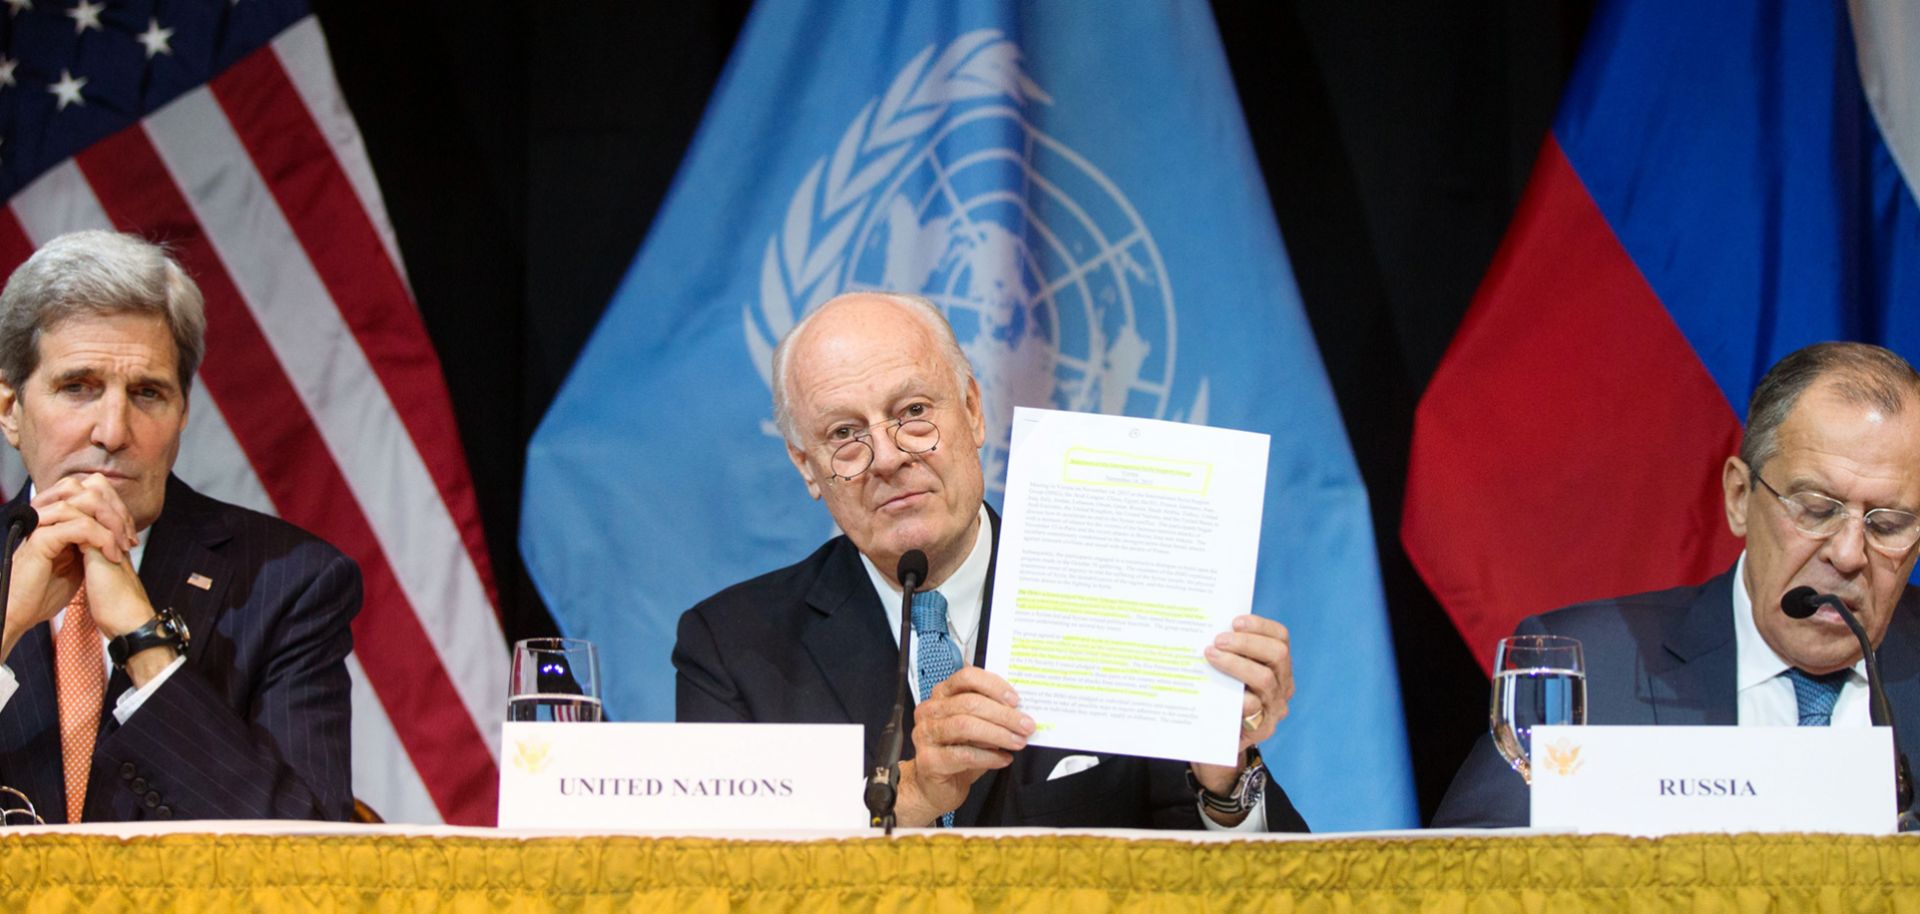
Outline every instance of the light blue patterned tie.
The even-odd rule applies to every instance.
[[[948,632],[947,600],[938,591],[923,591],[912,596],[912,625],[915,635],[916,652],[919,668],[919,695],[923,702],[930,696],[934,688],[963,666],[960,651]],[[952,827],[953,813],[942,814],[940,821],[941,827]]]
[[[1828,726],[1840,691],[1847,679],[1849,671],[1845,669],[1818,676],[1808,674],[1796,668],[1790,668],[1783,674],[1793,682],[1798,709],[1800,726]]]

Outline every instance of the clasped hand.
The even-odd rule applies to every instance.
[[[88,587],[88,608],[100,630],[110,638],[134,630],[155,615],[132,564],[129,551],[138,543],[133,518],[109,480],[98,473],[65,478],[35,495],[32,501],[40,520],[15,553],[4,633],[0,635],[0,656],[8,655],[23,632],[56,616],[70,601],[83,583]]]

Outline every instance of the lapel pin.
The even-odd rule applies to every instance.
[[[212,582],[210,578],[203,574],[197,573],[192,573],[187,579],[188,584],[202,590],[210,590]]]

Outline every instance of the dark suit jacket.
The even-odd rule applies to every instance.
[[[1732,570],[1699,585],[1582,604],[1523,620],[1515,633],[1568,635],[1580,639],[1587,668],[1588,723],[1612,725],[1734,725],[1738,722],[1736,641],[1732,613]],[[1433,827],[1484,827],[1527,826],[1530,821],[1529,795],[1523,782],[1494,748],[1490,735],[1482,734],[1435,813]],[[1903,751],[1913,756],[1920,726],[1920,590],[1907,587],[1876,653],[1895,713]]]
[[[156,609],[170,606],[181,614],[192,637],[186,660],[122,726],[110,711],[131,682],[123,670],[110,670],[83,816],[87,820],[304,818],[347,819],[351,811],[349,679],[344,661],[351,647],[350,621],[361,605],[361,580],[356,564],[324,542],[278,519],[203,496],[170,477],[161,516],[149,530],[139,576]],[[0,782],[24,791],[49,823],[66,821],[50,627],[44,623],[25,633],[6,661],[20,687],[0,712]]]
[[[676,669],[676,716],[679,721],[855,723],[865,724],[865,771],[871,771],[881,757],[880,736],[891,711],[900,651],[855,545],[841,535],[799,563],[728,588],[687,611],[680,619],[673,659]],[[1203,828],[1193,792],[1185,784],[1185,763],[1106,755],[1091,769],[1049,781],[1054,766],[1073,751],[1033,747],[1016,753],[1011,767],[982,775],[954,815],[957,826],[1009,826]],[[1268,783],[1265,812],[1270,831],[1305,831],[1307,827],[1278,784]],[[974,664],[984,663],[993,573],[990,566]],[[912,756],[911,709],[907,717],[906,754]],[[998,515],[990,517],[997,540]]]

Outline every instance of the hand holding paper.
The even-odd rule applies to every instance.
[[[1018,696],[1002,678],[977,666],[964,667],[935,687],[929,697],[915,707],[913,733],[915,759],[901,763],[902,790],[896,813],[902,825],[925,825],[942,814],[956,809],[965,799],[970,786],[986,771],[1009,766],[1014,751],[1024,748],[1035,727],[1033,720],[1018,710]]]
[[[1271,736],[1276,726],[1287,715],[1294,688],[1288,631],[1281,623],[1250,614],[1234,618],[1232,631],[1220,634],[1204,653],[1211,666],[1244,684],[1239,742],[1241,752]],[[1224,793],[1232,786],[1238,767],[1196,763],[1192,765],[1196,778],[1205,786],[1217,793]]]

